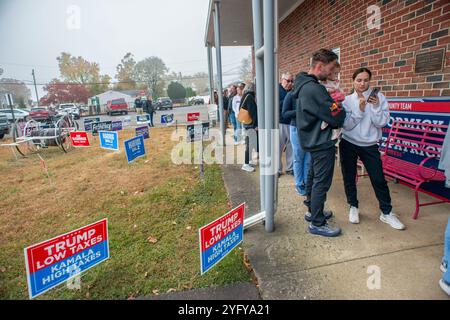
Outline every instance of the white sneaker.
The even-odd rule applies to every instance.
[[[400,222],[400,221],[397,216],[393,213],[392,212],[388,215],[381,214],[380,216],[380,220],[385,223],[389,224],[392,228],[399,230],[404,230],[405,228],[404,224]]]
[[[240,142],[239,141],[235,141],[234,144],[236,146],[240,144]]]
[[[446,294],[450,296],[450,285],[446,283],[443,279],[440,279],[439,282],[439,284],[441,288]]]
[[[355,207],[351,206],[349,213],[349,219],[350,223],[355,224],[359,224],[359,209]]]
[[[255,168],[254,168],[248,164],[244,164],[241,169],[248,172],[254,172],[255,170]]]
[[[254,166],[258,165],[258,160],[252,160],[248,163],[253,166]]]
[[[447,266],[442,260],[441,266],[440,264],[440,269],[442,273],[446,273],[447,271]]]
[[[245,145],[245,140],[242,140],[240,143],[240,144]]]

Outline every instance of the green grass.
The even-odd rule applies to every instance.
[[[52,188],[37,167],[35,171],[24,175],[26,183],[39,185],[37,192],[13,185],[1,190],[0,204],[12,208],[21,198],[25,192],[36,192],[36,197],[47,197],[44,203],[53,202],[51,207],[42,206],[37,199],[29,211],[19,210],[21,217],[17,217],[17,212],[11,210],[11,217],[0,211],[0,224],[12,227],[11,232],[0,234],[0,299],[28,299],[23,252],[23,248],[107,217],[109,226],[110,259],[85,272],[81,279],[81,290],[69,290],[64,283],[36,299],[124,299],[145,295],[162,294],[174,289],[178,291],[251,280],[251,276],[243,264],[243,248],[237,248],[216,266],[204,275],[200,275],[198,229],[230,210],[219,165],[205,166],[205,180],[199,180],[199,170],[192,166],[174,166],[166,155],[139,159],[135,163],[123,165],[123,154],[113,155],[103,162],[103,180],[89,176],[83,178],[76,175],[70,177],[73,187],[61,198],[63,178],[64,173],[57,170],[70,170],[59,163],[51,163],[59,157],[52,153],[47,165],[55,180],[56,189]],[[98,161],[106,153],[93,149],[73,152],[70,156],[82,158],[84,167],[98,167]],[[115,184],[116,175],[131,175],[128,185]],[[110,190],[102,185],[102,190],[94,191],[92,187],[102,183],[110,185]],[[153,244],[146,240],[151,236],[159,240]],[[77,167],[76,158],[66,162]],[[140,175],[145,183],[138,184]],[[88,156],[84,153],[96,151]]]

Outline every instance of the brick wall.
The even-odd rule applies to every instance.
[[[312,52],[321,48],[340,48],[341,67],[341,83],[347,93],[352,89],[352,74],[355,69],[362,66],[368,67],[373,73],[372,85],[381,87],[384,95],[392,97],[450,96],[450,0],[421,1],[413,0],[306,0],[280,24],[279,53],[280,72],[289,71],[295,74],[301,71],[307,71]],[[437,50],[445,47],[444,67],[441,72],[415,74],[415,54]],[[369,30],[367,20],[370,16],[366,9],[371,5],[378,5],[381,10],[381,28]]]

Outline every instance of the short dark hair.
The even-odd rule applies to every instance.
[[[355,70],[355,72],[353,74],[352,79],[355,80],[357,76],[361,73],[366,72],[369,74],[369,79],[370,81],[372,77],[372,73],[368,68],[362,67]]]
[[[312,56],[311,67],[313,67],[319,62],[321,62],[325,64],[328,64],[334,61],[338,61],[338,58],[337,54],[332,51],[328,49],[321,49],[315,52],[314,52]]]

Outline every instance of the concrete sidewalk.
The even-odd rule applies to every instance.
[[[348,208],[345,198],[340,168],[336,166],[335,175],[326,206],[336,214],[331,223],[337,223],[343,230],[343,234],[336,238],[326,238],[312,235],[307,232],[307,223],[303,217],[306,208],[302,205],[303,198],[295,192],[293,177],[284,175],[279,178],[278,210],[275,219],[276,230],[272,233],[266,233],[262,224],[253,227],[244,233],[244,247],[258,279],[262,299],[450,299],[437,285],[441,275],[439,268],[443,252],[444,231],[450,212],[450,204],[422,207],[418,220],[413,220],[411,216],[415,206],[413,190],[404,186],[390,183],[391,193],[393,200],[394,210],[407,227],[406,231],[398,231],[379,221],[379,213],[378,204],[368,178],[361,179],[358,185],[360,205],[360,225],[353,225],[348,222]],[[224,180],[233,206],[247,202],[247,216],[259,212],[259,172],[249,173],[240,170],[240,166],[227,165],[223,167]],[[375,279],[380,274],[379,290]]]

